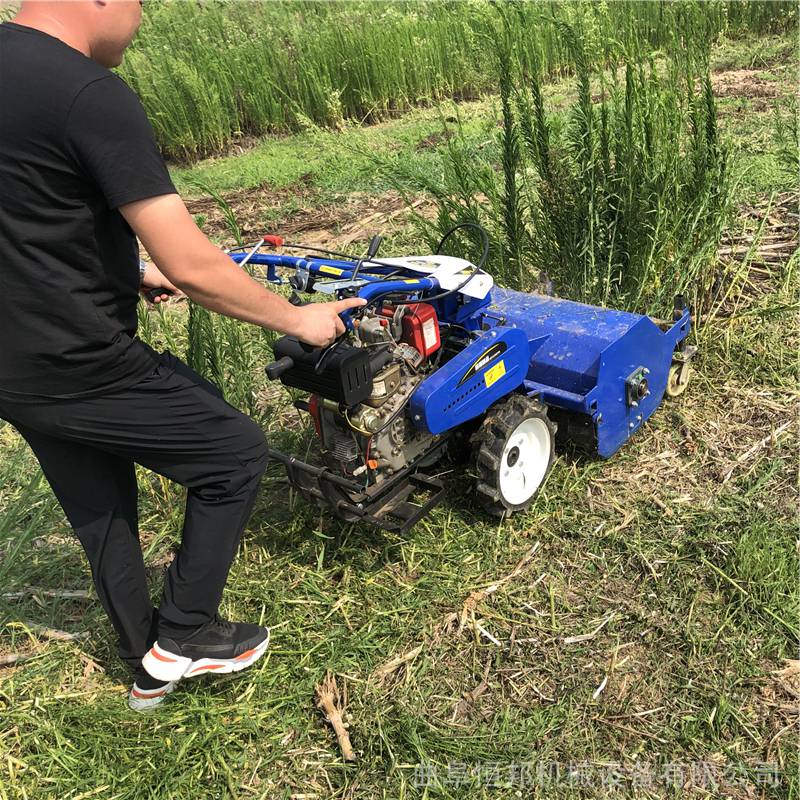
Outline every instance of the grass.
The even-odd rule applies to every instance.
[[[445,100],[431,108],[415,108],[398,118],[366,126],[346,122],[340,133],[315,128],[299,134],[267,136],[225,157],[211,157],[189,165],[174,164],[171,173],[183,197],[196,197],[203,194],[198,182],[217,192],[228,193],[258,188],[275,193],[278,203],[292,202],[284,190],[299,191],[308,187],[317,203],[331,202],[337,194],[357,192],[379,193],[393,188],[377,156],[391,154],[413,173],[439,175],[442,171],[442,153],[448,140],[442,136],[443,121],[453,128],[457,123],[466,145],[481,151],[493,143],[501,113],[499,97],[489,94],[478,100],[454,104]],[[731,159],[742,195],[759,196],[786,186],[792,177],[781,167],[775,120],[776,110],[788,119],[789,103],[797,81],[796,37],[787,34],[763,38],[724,39],[710,51],[713,81],[724,71],[747,70],[775,85],[776,97],[748,97],[753,78],[716,100],[720,129],[732,149]],[[557,114],[563,114],[576,97],[575,82],[570,76],[542,84],[543,101]],[[753,68],[753,52],[764,54]]]
[[[240,138],[278,131],[300,131],[313,124],[339,129],[345,120],[374,121],[448,97],[465,99],[495,88],[491,67],[497,42],[505,37],[514,42],[516,57],[527,72],[537,71],[548,77],[564,72],[570,59],[559,27],[565,23],[581,25],[591,46],[591,60],[611,64],[620,53],[649,48],[677,48],[686,40],[711,40],[724,33],[735,35],[792,29],[795,22],[791,2],[642,3],[622,1],[606,4],[573,1],[503,5],[483,1],[453,5],[425,0],[403,3],[357,0],[335,3],[297,0],[256,4],[161,2],[146,5],[142,29],[126,56],[121,73],[142,98],[163,150],[172,156],[188,159],[219,152]]]
[[[435,147],[420,147],[420,141],[439,132],[442,114],[449,117],[455,106],[445,102],[438,108],[416,109],[397,119],[368,126],[347,123],[340,134],[316,128],[296,135],[266,137],[241,154],[233,157],[205,159],[191,166],[176,166],[172,172],[180,193],[199,194],[192,182],[202,181],[218,191],[227,192],[264,186],[277,190],[303,183],[325,193],[366,190],[375,191],[390,187],[387,180],[382,181],[373,154],[390,152],[413,159],[422,167],[436,167]],[[487,115],[493,103],[492,98],[459,104],[467,133],[477,140],[487,135]]]
[[[788,774],[793,758],[787,741],[767,747],[781,717],[769,708],[770,670],[794,652],[791,638],[769,613],[796,618],[791,502],[793,457],[789,443],[748,465],[748,473],[714,496],[701,459],[682,456],[689,484],[658,456],[682,445],[683,435],[674,417],[708,417],[720,393],[661,413],[650,430],[609,465],[584,464],[562,457],[533,513],[498,527],[464,504],[464,489],[453,479],[451,501],[405,539],[332,523],[299,504],[280,505],[286,490],[270,479],[226,592],[224,611],[277,624],[270,659],[248,679],[211,681],[183,688],[171,706],[150,719],[132,718],[123,711],[124,680],[114,659],[109,628],[95,607],[62,602],[15,604],[13,617],[92,632],[81,644],[47,644],[17,625],[5,628],[4,646],[37,655],[3,681],[0,697],[6,702],[7,797],[73,797],[93,790],[106,797],[278,797],[307,792],[315,796],[396,797],[412,793],[413,765],[419,762],[604,761],[696,761],[715,757],[753,770],[757,762],[780,759]],[[29,507],[48,506],[49,531],[31,556],[15,563],[13,586],[88,586],[88,576],[43,486]],[[348,688],[350,729],[361,759],[353,768],[338,763],[333,740],[310,706],[314,685],[330,668]],[[147,481],[143,525],[151,563],[167,554],[178,519],[168,512],[170,492]],[[475,621],[502,644],[496,648],[470,623],[462,633],[450,622],[470,593],[509,573],[536,541],[541,545],[518,578],[475,608]],[[381,680],[370,675],[376,667],[422,643],[424,649],[412,664]],[[563,638],[589,632],[613,613],[611,621],[589,643],[566,645]],[[630,474],[660,468],[660,488],[632,483]],[[467,787],[435,796],[514,796]],[[716,445],[720,431],[695,435],[699,447]],[[462,702],[462,692],[488,685],[474,701]],[[597,701],[590,696],[608,674],[608,683]],[[30,460],[15,483],[33,476]]]
[[[92,586],[83,557],[29,451],[8,425],[0,429],[0,593],[39,589],[19,600],[0,596],[0,654],[18,653],[29,659],[0,670],[0,798],[137,800],[171,798],[518,798],[602,797],[616,769],[625,776],[619,797],[800,797],[795,748],[796,680],[778,672],[797,654],[797,426],[770,442],[769,434],[797,416],[797,257],[789,261],[746,264],[706,331],[687,394],[665,405],[623,450],[607,463],[562,451],[531,513],[497,524],[474,507],[460,466],[447,473],[448,501],[404,537],[334,521],[291,495],[279,470],[270,470],[224,596],[222,613],[273,625],[273,645],[262,664],[241,676],[186,682],[168,705],[147,719],[126,710],[127,676],[116,658],[112,630],[95,600],[47,596],[44,592]],[[401,157],[434,167],[445,143],[419,148],[441,125],[435,110],[417,110],[405,118],[337,135],[313,132],[268,141],[235,158],[207,162],[175,174],[181,182],[201,178],[230,202],[247,236],[267,219],[291,225],[302,211],[332,219],[348,208],[348,192],[369,193],[383,203],[387,189],[363,151],[392,143]],[[252,411],[276,444],[290,447],[302,436],[298,418],[281,389],[263,387],[258,370],[269,357],[268,339],[247,326],[235,326],[213,365],[227,376],[250,372],[253,382],[232,386],[234,402]],[[765,212],[771,193],[796,188],[792,174],[780,170],[771,110],[732,111],[719,122],[735,163],[757,146],[775,168],[768,181],[749,170],[734,201]],[[179,533],[182,513],[181,490],[142,470],[140,476],[142,541],[155,595]],[[314,687],[330,670],[347,690],[347,718],[359,761],[347,766],[313,702]],[[583,765],[589,786],[502,784],[489,787],[489,768],[523,762]],[[683,764],[687,782],[701,763],[728,777],[729,789],[634,787],[635,770]],[[183,355],[189,343],[184,305],[142,312],[144,336]],[[502,105],[489,98],[461,110],[468,133],[479,144],[495,132]],[[547,100],[567,110],[574,98],[571,81],[542,86]],[[219,212],[195,199],[216,237],[230,241]],[[421,763],[434,764],[442,785],[417,787]],[[782,96],[795,90],[791,70],[758,64],[778,76]],[[762,763],[778,765],[780,786],[758,786]],[[386,242],[386,248],[422,243],[410,227]],[[264,184],[283,161],[290,165],[279,190]],[[48,638],[47,627],[83,635],[72,642]],[[417,655],[383,675],[378,668],[419,648]],[[453,780],[462,766],[485,771],[448,782],[448,764]],[[239,169],[256,192],[240,192],[235,177]]]

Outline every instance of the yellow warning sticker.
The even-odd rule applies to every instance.
[[[326,265],[319,266],[319,272],[339,276],[343,274],[344,270],[342,269]]]
[[[484,380],[487,388],[491,386],[504,376],[506,372],[503,359],[496,364],[484,373]]]
[[[419,279],[403,279],[402,282],[411,284],[416,283],[418,283]]]

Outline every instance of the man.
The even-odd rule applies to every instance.
[[[253,421],[223,401],[220,391],[167,352],[160,355],[136,338],[136,306],[140,287],[179,290],[208,309],[323,346],[345,330],[338,313],[364,302],[357,299],[295,307],[250,278],[200,232],[175,191],[138,98],[109,68],[117,66],[141,22],[140,0],[27,1],[12,22],[0,25],[0,414],[28,441],[88,557],[97,592],[119,636],[119,652],[136,677],[128,703],[138,711],[156,706],[183,676],[236,671],[253,664],[265,651],[270,633],[262,626],[224,621],[216,614],[227,575],[251,510],[267,457],[264,435]],[[182,542],[168,571],[158,611],[150,604],[138,536],[135,462],[188,487]],[[139,276],[137,235],[155,262]]]

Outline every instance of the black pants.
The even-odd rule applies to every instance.
[[[166,352],[152,375],[130,388],[103,396],[68,400],[0,401],[0,414],[26,438],[88,557],[97,593],[119,636],[119,656],[141,675],[141,659],[159,632],[173,636],[210,620],[217,610],[230,567],[252,508],[268,457],[265,437],[255,422],[225,402],[217,388]],[[189,488],[179,551],[168,568],[158,613],[154,610],[148,594],[143,559],[138,536],[137,491],[134,462]]]

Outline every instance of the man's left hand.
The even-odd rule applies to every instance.
[[[153,303],[157,303],[165,301],[171,297],[185,297],[184,293],[179,290],[173,283],[168,280],[153,262],[147,262],[140,290],[143,295],[149,293],[155,289],[164,289],[166,292],[154,296]]]

